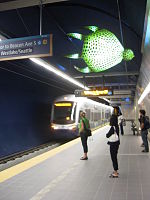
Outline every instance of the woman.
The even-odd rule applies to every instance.
[[[106,135],[106,136],[108,139],[108,145],[110,145],[110,152],[111,158],[113,165],[114,171],[110,176],[110,178],[118,178],[118,163],[117,156],[120,143],[119,136],[119,131],[117,126],[116,125],[116,121],[114,117],[112,116],[110,119],[110,125],[111,127],[109,131]]]
[[[79,129],[79,133],[80,135],[83,148],[84,154],[80,159],[81,160],[88,160],[88,155],[87,157],[88,150],[87,141],[88,137],[85,132],[85,126],[88,130],[90,128],[89,121],[85,116],[85,112],[81,111],[80,112],[80,120]]]

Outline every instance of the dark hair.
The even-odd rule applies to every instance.
[[[145,110],[140,110],[139,112],[143,115],[145,116],[146,112]]]
[[[110,126],[117,126],[118,124],[117,116],[113,114],[110,119]]]
[[[113,114],[119,116],[123,115],[122,114],[121,110],[119,106],[115,106],[113,107],[114,109]]]

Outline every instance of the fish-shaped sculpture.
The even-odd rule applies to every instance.
[[[125,49],[115,35],[111,32],[105,29],[101,29],[101,31],[98,27],[94,26],[89,26],[85,28],[87,28],[92,31],[92,33],[87,35],[83,35],[78,33],[68,33],[67,35],[74,38],[78,39],[83,40],[83,46],[81,55],[77,54],[75,54],[67,55],[66,57],[75,59],[82,58],[85,62],[88,66],[84,68],[80,68],[76,66],[73,67],[79,71],[85,73],[95,72],[99,72],[104,71],[118,64],[123,60],[128,61],[133,59],[134,55],[133,51],[129,49]]]

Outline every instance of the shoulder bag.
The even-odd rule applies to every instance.
[[[112,128],[114,128],[114,132],[108,139],[109,142],[115,142],[119,141],[119,138],[114,127]]]

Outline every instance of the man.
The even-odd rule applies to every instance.
[[[148,130],[146,128],[146,119],[145,114],[146,114],[145,110],[140,110],[139,112],[140,116],[139,123],[140,121],[141,135],[145,149],[141,151],[144,152],[149,152],[149,148],[147,136],[148,134]]]

